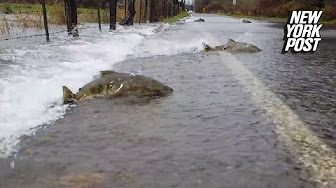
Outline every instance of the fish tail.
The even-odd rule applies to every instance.
[[[67,104],[72,103],[75,99],[76,101],[76,95],[72,93],[72,92],[68,87],[64,86],[63,87],[63,104]]]
[[[204,51],[208,51],[212,49],[209,45],[203,42],[202,45],[203,43],[203,47]]]

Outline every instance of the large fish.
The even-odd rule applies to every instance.
[[[232,39],[229,39],[229,41],[226,45],[222,45],[213,47],[211,47],[203,42],[203,47],[205,52],[216,51],[226,51],[232,53],[254,53],[259,52],[262,50],[257,47],[251,44],[242,42],[237,42]]]
[[[119,96],[164,96],[173,92],[173,89],[153,79],[144,76],[122,73],[111,71],[101,71],[100,77],[95,79],[82,87],[75,95],[72,91],[65,86],[63,86],[63,100],[64,104],[76,102],[86,99],[95,98],[111,98]]]

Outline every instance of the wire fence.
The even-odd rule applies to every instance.
[[[46,34],[44,33],[40,33],[42,34],[37,34],[21,36],[16,36],[8,38],[0,38],[0,42],[2,41],[6,41],[15,40],[31,38],[36,37],[46,36]],[[99,28],[99,26],[83,26],[81,27],[77,27],[78,30],[82,30],[95,28]],[[69,31],[67,29],[63,29],[63,30],[56,31],[54,32],[50,32],[49,35],[54,35],[62,33],[65,33]]]
[[[158,21],[160,17],[165,18],[174,16],[179,12],[182,7],[180,3],[176,0],[122,0],[118,4],[116,0],[102,0],[106,3],[101,4],[101,0],[94,0],[95,4],[95,7],[87,8],[78,8],[76,2],[77,0],[65,0],[60,3],[46,5],[46,0],[40,0],[39,3],[33,5],[29,4],[21,4],[21,9],[12,11],[11,8],[11,4],[6,4],[5,10],[8,10],[10,19],[4,18],[0,20],[0,33],[5,33],[4,38],[0,38],[0,42],[13,40],[17,40],[45,36],[48,42],[49,40],[49,35],[54,35],[67,32],[69,34],[78,35],[78,30],[97,28],[101,31],[101,27],[102,23],[110,23],[110,29],[115,29],[117,20],[121,21],[123,19],[132,19],[131,24],[128,22],[124,22],[129,25],[133,25],[133,19],[139,23]],[[35,28],[41,29],[44,27],[46,33],[40,33],[21,36],[13,36],[13,30],[23,30]],[[59,25],[67,26],[67,29],[61,29],[57,31],[49,32],[49,26],[56,26]],[[97,23],[97,26],[85,26],[89,23]],[[177,10],[173,7],[177,4]],[[115,27],[111,27],[113,23]]]

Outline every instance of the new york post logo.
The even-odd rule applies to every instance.
[[[322,15],[322,11],[292,11],[292,12],[284,29],[285,30],[284,35],[285,33],[284,40],[285,40],[283,48],[282,53],[286,53],[290,51],[293,53],[297,53],[301,52],[305,53],[312,52],[316,52],[318,45],[321,40],[320,30],[323,25],[318,23]]]

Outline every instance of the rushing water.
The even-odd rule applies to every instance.
[[[44,124],[48,124],[65,114],[66,107],[61,104],[62,93],[61,86],[66,85],[75,91],[80,87],[89,81],[101,70],[112,69],[113,64],[124,60],[129,56],[136,57],[140,56],[163,55],[177,54],[183,52],[192,52],[201,50],[202,35],[190,35],[188,40],[180,41],[178,36],[174,41],[163,37],[159,39],[152,39],[151,35],[158,34],[170,26],[158,24],[158,25],[146,25],[129,28],[120,28],[115,32],[107,32],[100,34],[96,29],[84,30],[79,39],[75,39],[69,40],[67,36],[61,35],[52,38],[51,44],[40,44],[34,40],[26,41],[20,46],[19,41],[11,41],[7,44],[2,45],[0,56],[1,60],[0,81],[0,112],[0,154],[5,154],[11,151],[11,145],[16,144],[17,138],[22,135],[29,133],[31,129]]]
[[[336,97],[335,93],[336,45],[336,32],[331,30],[322,32],[323,41],[315,54],[281,54],[283,42],[283,30],[270,23],[255,21],[251,24],[242,24],[239,19],[208,15],[205,23],[186,22],[182,25],[151,25],[120,28],[115,32],[101,34],[93,30],[84,31],[79,39],[69,39],[62,35],[56,37],[51,44],[45,45],[32,44],[19,48],[12,44],[10,48],[1,47],[0,100],[0,135],[3,153],[8,154],[20,136],[34,131],[37,126],[50,125],[35,136],[22,139],[17,159],[0,161],[4,170],[0,174],[0,185],[36,187],[47,187],[64,184],[62,177],[95,173],[103,177],[95,187],[273,187],[315,187],[308,180],[332,186],[332,177],[326,181],[320,171],[305,170],[310,160],[301,159],[304,154],[297,148],[286,135],[289,131],[283,130],[287,125],[278,126],[274,119],[286,120],[290,116],[288,123],[301,124],[315,132],[303,136],[323,139],[328,148],[335,148]],[[147,101],[101,100],[84,101],[66,114],[66,107],[61,105],[61,85],[68,85],[74,92],[101,70],[113,69],[123,72],[136,72],[159,80],[175,89],[173,95],[164,98]],[[201,50],[203,41],[215,45],[226,43],[228,38],[253,43],[264,51],[256,54],[241,54],[233,56],[217,54],[204,54]],[[272,113],[265,108],[270,101],[283,108],[290,109],[287,115]],[[275,93],[261,100],[255,88]],[[261,87],[248,86],[255,78]],[[325,156],[332,163],[336,156]],[[22,180],[20,173],[29,174]],[[308,146],[304,150],[309,152],[313,149]],[[251,77],[242,78],[246,72]]]

